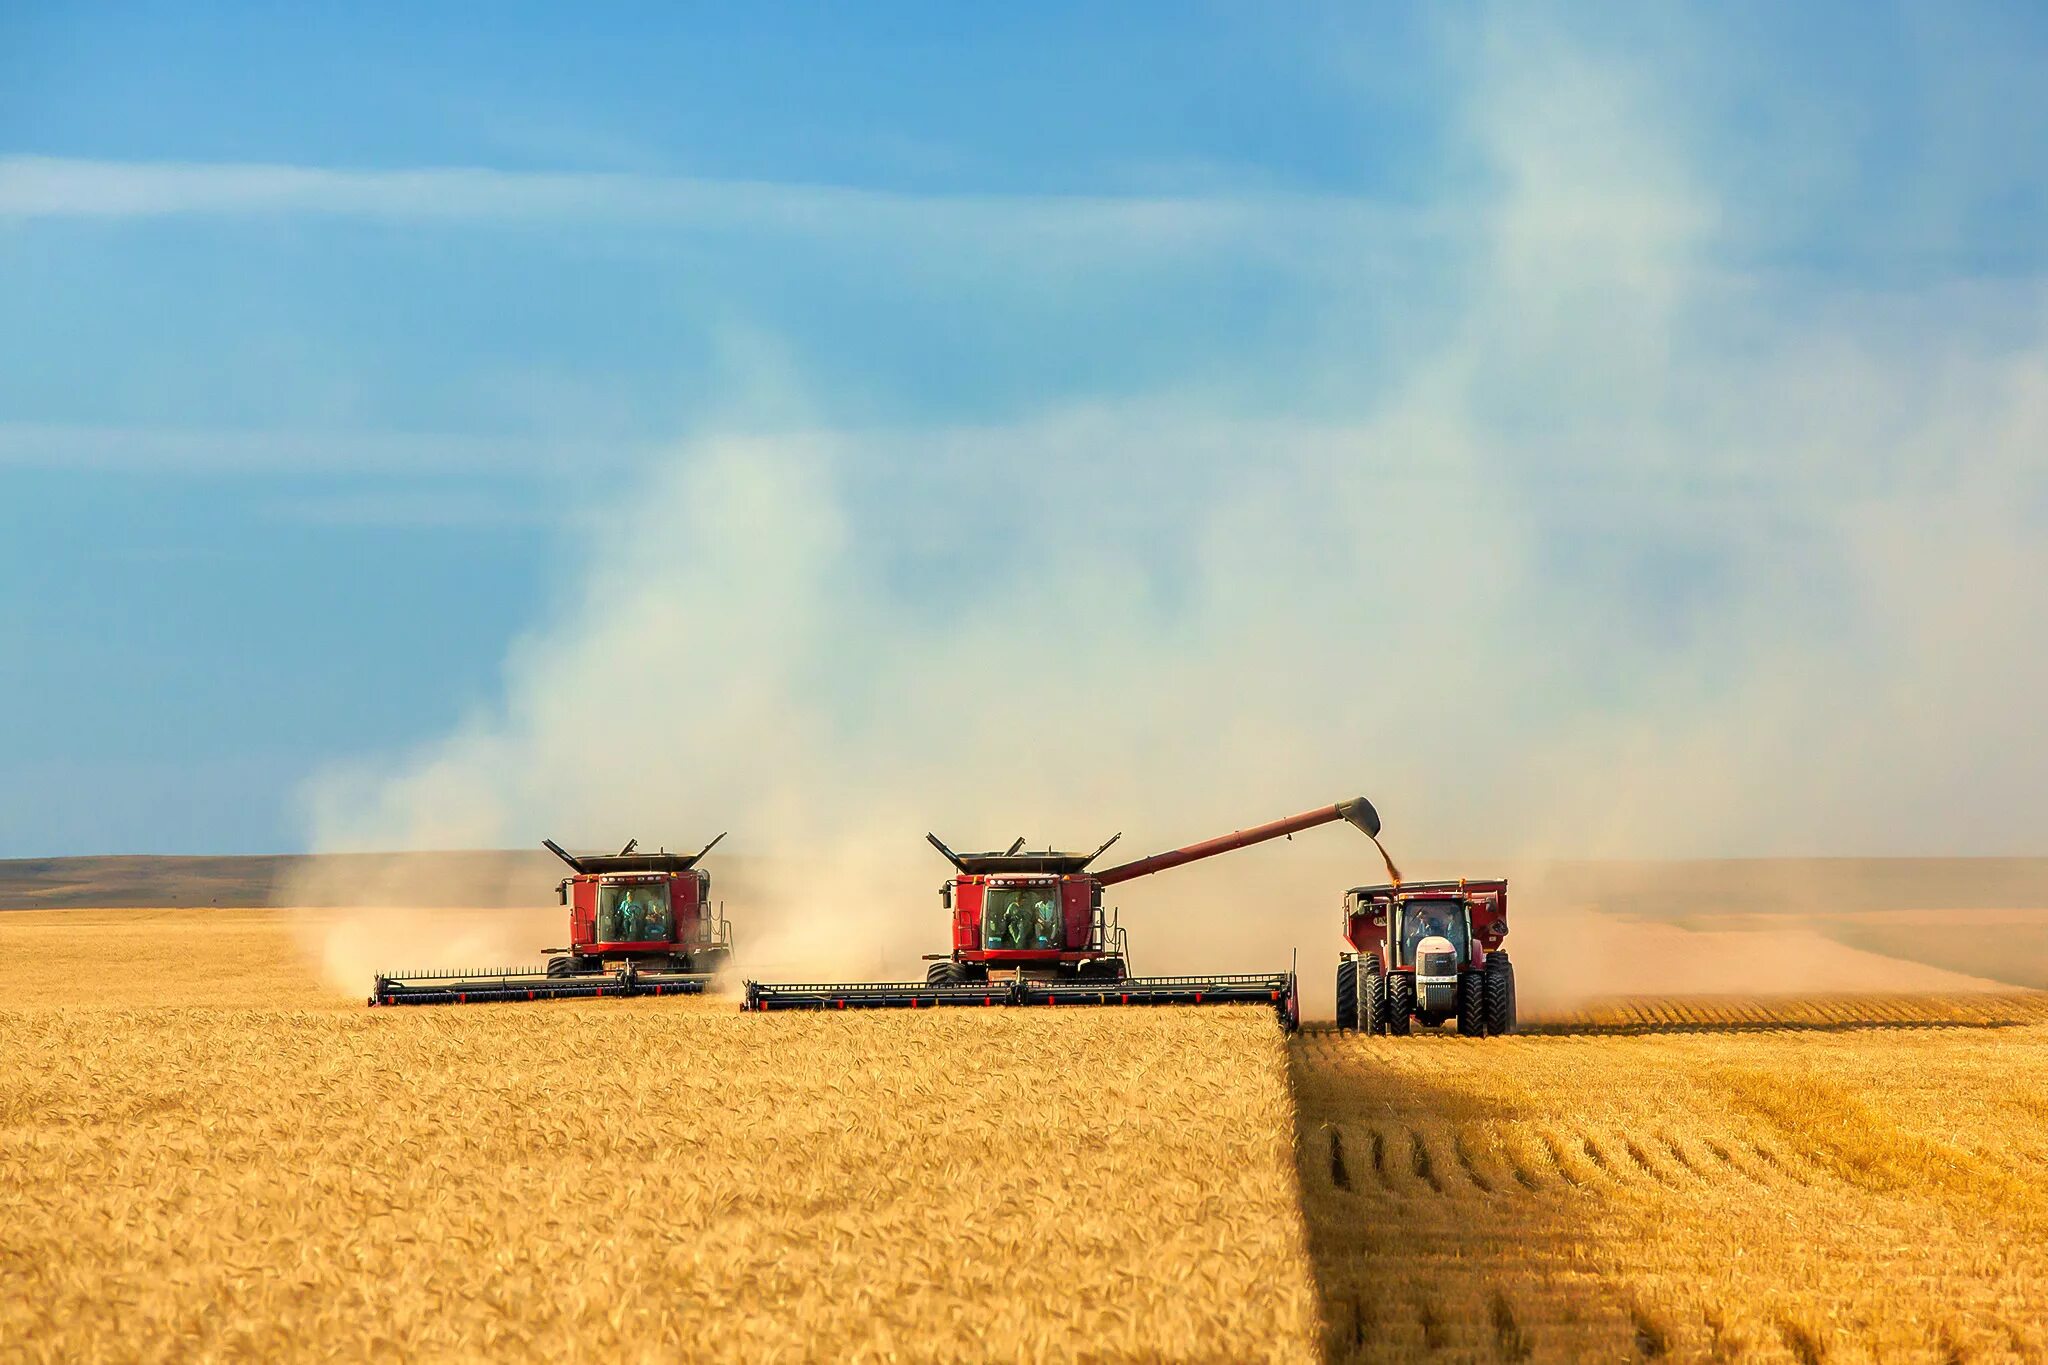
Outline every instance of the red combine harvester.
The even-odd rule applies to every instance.
[[[1506,880],[1461,880],[1361,887],[1346,892],[1343,909],[1343,935],[1349,951],[1342,954],[1337,971],[1337,1020],[1339,1029],[1406,1036],[1415,1020],[1434,1026],[1455,1019],[1460,1035],[1487,1036],[1512,1032],[1517,1018],[1513,968],[1502,945],[1508,931]]]
[[[1086,870],[1120,835],[1089,853],[1024,851],[1022,838],[1001,852],[958,854],[931,834],[927,839],[957,870],[939,892],[952,922],[952,950],[932,957],[925,983],[746,985],[744,1009],[909,1008],[1000,1005],[1272,1003],[1289,1029],[1299,1022],[1295,973],[1193,977],[1137,977],[1129,974],[1126,932],[1103,911],[1104,888],[1194,861],[1337,821],[1347,821],[1370,837],[1381,829],[1377,812],[1361,797],[1092,873]]]
[[[613,855],[571,854],[549,839],[542,842],[574,873],[557,884],[559,900],[569,909],[569,947],[544,950],[550,957],[543,969],[453,973],[411,973],[376,976],[371,1006],[700,994],[731,958],[731,926],[710,902],[710,873],[696,866],[725,835],[721,834],[696,854],[636,852],[637,839]]]

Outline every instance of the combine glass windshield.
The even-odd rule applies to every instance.
[[[664,881],[625,883],[601,883],[598,889],[597,924],[597,941],[616,943],[666,941],[671,939],[671,916],[668,883]]]
[[[1010,887],[990,887],[985,891],[983,918],[984,949],[1057,949],[1062,946],[1060,899],[1055,884],[1040,886]]]

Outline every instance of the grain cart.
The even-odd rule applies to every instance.
[[[949,952],[930,955],[926,981],[918,983],[746,985],[744,1007],[751,1010],[794,1008],[923,1008],[955,1006],[1094,1004],[1098,1005],[1271,1003],[1290,1030],[1299,1022],[1295,973],[1156,977],[1131,975],[1126,932],[1103,908],[1104,888],[1212,856],[1341,820],[1374,837],[1381,828],[1377,812],[1361,797],[1095,872],[1087,868],[1121,836],[1114,836],[1091,852],[1027,851],[1021,838],[1002,851],[958,854],[932,834],[926,838],[956,871],[940,888],[940,902],[948,913],[952,942]]]
[[[697,865],[725,835],[721,834],[696,854],[637,851],[637,839],[614,854],[572,854],[549,839],[542,843],[572,870],[556,887],[560,903],[568,909],[568,947],[544,949],[548,960],[541,970],[406,973],[376,976],[370,1005],[386,1005],[701,994],[731,955],[731,927],[710,899],[710,874]]]
[[[1505,880],[1460,880],[1359,887],[1345,893],[1342,930],[1346,947],[1337,968],[1337,1021],[1340,1029],[1407,1036],[1415,1019],[1432,1026],[1455,1019],[1460,1035],[1485,1036],[1512,1032],[1516,1022],[1514,970],[1502,945],[1507,933],[1507,884]]]

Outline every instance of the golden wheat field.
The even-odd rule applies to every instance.
[[[1520,1037],[1367,1039],[1312,1027],[1288,1042],[1265,1009],[741,1016],[728,1002],[604,1002],[373,1011],[323,990],[300,962],[294,916],[257,910],[0,915],[0,1284],[0,1359],[324,1359],[329,1358],[1350,1360],[2000,1360],[2048,1352],[2048,996],[1610,1003],[1538,1020]]]
[[[149,916],[103,912],[0,916],[0,955],[28,978],[0,1003],[0,1208],[0,1343],[29,1360],[242,1358],[747,1359],[1301,1359],[1315,1352],[1315,1300],[1295,1193],[1284,1047],[1269,1010],[1163,1014],[742,1015],[730,1005],[643,1001],[374,1011],[324,997],[293,969],[287,933],[262,912],[194,912]],[[78,984],[94,962],[115,981],[112,995],[90,1002]],[[221,979],[228,1007],[203,1007],[210,970]],[[250,1007],[272,985],[286,1005]]]

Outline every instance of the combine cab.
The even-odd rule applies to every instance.
[[[1105,887],[1335,821],[1347,821],[1369,836],[1377,835],[1380,821],[1371,804],[1362,797],[1100,871],[1086,869],[1117,840],[1113,838],[1089,853],[1024,851],[1022,839],[1000,852],[957,854],[932,834],[927,839],[956,870],[939,891],[951,925],[951,951],[930,956],[926,982],[854,985],[747,983],[744,1007],[750,1010],[793,1008],[922,1008],[993,1005],[1270,1003],[1290,1030],[1298,1023],[1298,996],[1293,972],[1195,977],[1137,977],[1130,974],[1127,936],[1102,907]]]
[[[1345,895],[1342,930],[1347,947],[1337,968],[1337,1021],[1340,1029],[1406,1036],[1415,1020],[1433,1026],[1454,1020],[1459,1033],[1470,1037],[1512,1032],[1517,1018],[1513,968],[1502,945],[1507,933],[1507,883],[1503,880],[1479,881],[1462,880],[1353,888]]]
[[[697,854],[636,852],[637,840],[612,855],[574,855],[548,839],[543,844],[573,870],[557,887],[559,899],[569,912],[569,947],[545,950],[549,958],[543,970],[378,975],[369,1004],[384,1005],[700,994],[731,958],[730,925],[710,902],[710,873],[696,866],[725,835],[721,834]]]

